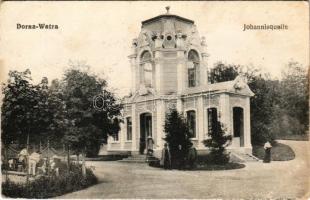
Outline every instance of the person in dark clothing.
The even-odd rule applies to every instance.
[[[268,141],[264,144],[265,154],[263,162],[266,163],[270,163],[271,159],[271,149],[272,147],[269,141]]]
[[[144,154],[144,151],[146,147],[146,143],[144,138],[140,138],[140,142],[139,151],[140,154]]]
[[[190,144],[190,146],[187,157],[187,161],[190,169],[196,168],[195,167],[197,159],[197,151],[195,147],[193,147],[193,144]]]
[[[160,164],[165,168],[163,169],[171,169],[171,156],[170,151],[166,142],[164,145],[164,147],[162,151],[162,156]]]
[[[151,136],[148,136],[147,141],[147,155],[149,156],[153,156],[153,151],[154,141]]]
[[[177,163],[175,163],[177,168],[180,169],[184,168],[185,158],[182,147],[181,145],[178,145],[178,148],[176,153],[176,157],[175,162]]]

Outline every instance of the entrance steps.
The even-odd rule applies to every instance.
[[[248,153],[235,151],[231,151],[230,154],[231,159],[232,161],[243,162],[261,162],[259,161],[261,160],[256,157]]]
[[[124,158],[121,160],[118,161],[122,162],[137,163],[141,163],[158,162],[159,160],[159,159],[153,156],[150,156],[138,154],[139,155],[131,155],[130,157]]]

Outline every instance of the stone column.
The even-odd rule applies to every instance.
[[[125,123],[121,123],[120,127],[121,129],[119,133],[120,146],[121,150],[124,150],[124,147],[126,135],[126,130]]]
[[[155,88],[157,92],[157,94],[161,94],[161,80],[163,76],[162,75],[162,66],[160,62],[161,53],[160,51],[156,51],[155,54],[155,60],[154,58],[155,66]]]
[[[179,95],[183,92],[186,86],[185,72],[186,64],[186,60],[184,54],[184,50],[180,50],[178,51],[177,52],[177,94]],[[177,103],[176,107],[178,111],[179,112],[183,112],[183,102],[181,98],[180,97],[177,97]]]
[[[181,51],[177,51],[177,94],[181,94],[182,93],[184,89],[186,84],[185,73],[186,64],[184,55],[184,51],[182,49]]]
[[[108,140],[107,143],[107,151],[111,150],[112,137],[110,136],[108,136],[107,139]]]
[[[181,98],[179,96],[177,99],[177,103],[176,107],[177,111],[181,113],[182,111],[183,113],[183,102]]]
[[[227,132],[232,134],[231,130],[230,109],[230,102],[229,95],[228,95],[224,93],[220,95],[219,106],[220,116],[220,120],[224,125],[224,126],[227,130]]]
[[[132,104],[132,115],[131,113],[132,117],[132,151],[136,151],[137,147],[136,148],[137,132],[137,121],[136,116],[137,118],[136,111],[136,104]]]
[[[204,115],[204,111],[203,100],[203,96],[199,96],[198,98],[197,107],[197,116],[198,130],[197,134],[198,142],[198,148],[203,148],[204,146],[202,142],[205,138],[204,137],[205,133],[204,135],[205,130],[204,129],[204,120],[205,122]]]
[[[133,94],[137,89],[137,82],[136,84],[137,78],[137,74],[136,59],[137,56],[138,55],[134,54],[129,56],[131,67],[131,93]]]
[[[250,116],[250,99],[248,96],[246,99],[246,104],[244,112],[244,146],[248,148],[251,148],[252,147],[251,142],[251,133]]]
[[[202,54],[201,58],[202,57],[201,63],[200,76],[199,78],[201,79],[199,80],[201,85],[207,85],[208,83],[208,65],[207,61],[208,55],[207,53],[202,53],[201,56]]]
[[[162,149],[163,147],[163,139],[165,136],[164,129],[163,125],[164,127],[165,114],[164,101],[160,100],[157,100],[156,102],[157,112],[156,116],[157,126],[157,135],[156,141],[157,144],[156,149]]]

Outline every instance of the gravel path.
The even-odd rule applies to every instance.
[[[310,161],[309,152],[310,152],[309,143],[304,141],[279,141],[290,146],[291,146],[296,155],[296,159],[289,161],[275,161],[268,164],[260,162],[250,163],[246,163],[246,167],[241,169],[221,171],[181,171],[175,170],[167,171],[160,169],[150,167],[143,164],[134,164],[115,162],[87,162],[87,166],[95,166],[95,172],[99,179],[100,183],[96,185],[81,191],[75,192],[59,197],[60,198],[158,198],[213,198],[238,199],[242,198],[246,199],[269,198],[303,198],[310,197],[309,188],[309,177]]]

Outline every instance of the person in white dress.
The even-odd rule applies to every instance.
[[[30,153],[29,160],[28,174],[33,175],[35,176],[36,174],[36,166],[39,161],[40,161],[41,157],[41,153],[39,151],[38,154],[35,150],[31,155]]]

